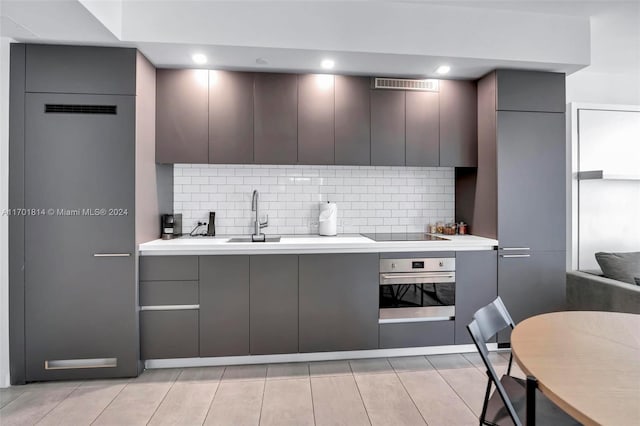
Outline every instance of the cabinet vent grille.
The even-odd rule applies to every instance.
[[[384,89],[407,90],[428,91],[439,92],[439,80],[435,79],[411,79],[389,78],[380,78],[376,77],[374,85],[375,89]]]
[[[59,113],[82,114],[109,114],[113,115],[117,114],[117,105],[90,105],[68,104],[45,104],[45,113]]]

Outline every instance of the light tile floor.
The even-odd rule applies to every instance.
[[[137,379],[44,383],[0,389],[0,425],[138,425],[279,425],[350,425],[411,425],[448,426],[477,424],[487,379],[481,360],[477,354],[444,355],[282,364],[179,369],[147,370]],[[500,375],[505,371],[509,356],[509,352],[493,352],[490,357]],[[511,375],[525,377],[514,362]]]

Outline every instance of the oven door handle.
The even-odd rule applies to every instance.
[[[400,273],[384,273],[380,275],[380,285],[409,284],[418,284],[447,283],[451,283],[455,282],[455,274],[453,273],[444,274],[440,273],[408,273],[404,274]]]

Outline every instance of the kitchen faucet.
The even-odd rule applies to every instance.
[[[257,190],[254,190],[252,197],[252,211],[255,211],[255,220],[254,224],[255,228],[254,234],[251,236],[252,242],[262,242],[266,241],[266,236],[260,230],[268,226],[268,214],[264,222],[260,221],[259,216],[259,210],[258,206],[259,198],[259,194]]]

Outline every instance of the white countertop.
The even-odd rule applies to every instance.
[[[144,256],[155,255],[208,255],[271,254],[307,254],[330,253],[364,253],[397,252],[450,251],[490,250],[499,245],[497,240],[469,235],[441,236],[448,241],[393,241],[377,242],[358,234],[346,234],[332,237],[326,237],[314,235],[300,235],[282,236],[281,241],[277,242],[251,243],[253,242],[227,243],[231,236],[215,237],[182,237],[170,240],[158,239],[139,245],[139,254]]]

